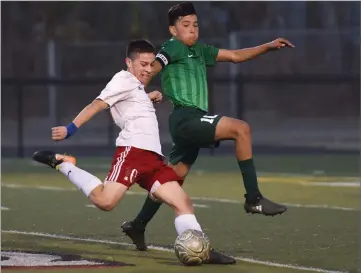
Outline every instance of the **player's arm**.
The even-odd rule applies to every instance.
[[[294,48],[294,45],[287,40],[283,38],[280,38],[268,43],[260,45],[255,47],[235,50],[220,49],[216,58],[216,62],[229,62],[238,63],[246,61],[254,58],[268,52],[268,51],[275,50],[285,47],[289,47]]]
[[[95,100],[83,109],[73,121],[70,125],[66,126],[61,126],[52,128],[52,140],[59,141],[68,138],[76,133],[79,127],[86,123],[88,121],[95,115],[103,110],[112,106],[119,101],[124,100],[128,98],[129,91],[133,90],[139,83],[136,81],[130,81],[121,76],[120,77],[117,73],[112,79],[106,86]]]
[[[80,127],[88,121],[94,116],[98,113],[110,107],[109,106],[109,105],[101,99],[98,98],[84,108],[73,121],[74,125],[78,128]]]
[[[76,117],[73,121],[72,123],[67,126],[60,126],[52,128],[52,139],[56,141],[59,141],[67,138],[76,133],[76,132],[81,126],[87,122],[94,116],[98,113],[105,109],[109,107],[109,105],[102,100],[97,98],[91,103],[84,108]]]

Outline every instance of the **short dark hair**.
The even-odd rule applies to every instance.
[[[150,41],[142,39],[138,39],[140,40],[134,40],[129,43],[126,49],[126,57],[131,58],[129,59],[134,59],[136,53],[156,53],[156,50],[154,46]]]
[[[196,12],[195,8],[193,4],[189,2],[184,2],[174,5],[169,9],[168,14],[169,26],[174,26],[176,21],[179,17],[183,17],[189,15],[197,15]]]

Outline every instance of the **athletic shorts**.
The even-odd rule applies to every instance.
[[[222,116],[216,115],[211,115],[204,111],[193,107],[181,106],[183,107],[175,107],[169,117],[169,129],[173,142],[173,146],[169,158],[170,163],[174,165],[179,162],[181,162],[192,165],[195,161],[198,155],[200,148],[218,147],[219,143],[215,141],[215,134],[217,125]]]
[[[150,193],[154,193],[159,186],[168,182],[176,181],[182,185],[183,181],[180,177],[178,177],[173,169],[165,164],[162,156],[154,152],[141,149],[130,146],[125,147],[117,147],[113,159],[111,168],[105,180],[120,183],[130,188],[135,182]]]

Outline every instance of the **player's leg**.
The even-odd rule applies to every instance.
[[[50,166],[51,167],[56,169],[63,174],[79,189],[100,209],[106,211],[112,210],[121,199],[128,188],[124,184],[108,182],[103,184],[97,177],[77,167],[75,158],[71,156],[58,154],[50,151],[40,151],[33,154],[33,159],[39,162]]]
[[[123,232],[131,238],[136,247],[140,251],[144,251],[147,249],[146,246],[144,236],[145,229],[147,225],[151,220],[157,212],[162,204],[162,202],[158,202],[147,196],[145,201],[141,209],[135,219],[131,221],[127,221],[122,224],[122,228]],[[170,164],[178,162],[180,163],[172,166],[179,177],[183,179],[189,171],[191,166],[194,162],[198,156],[199,148],[195,147],[185,147],[174,145],[171,152],[170,157]]]
[[[176,173],[180,178],[184,179],[189,171],[191,166],[194,162],[198,156],[199,148],[188,147],[184,147],[176,145],[174,145],[170,154],[170,163],[174,169]],[[159,209],[162,204],[153,200],[148,196],[145,201],[141,210],[137,216],[133,221],[134,225],[140,228],[140,229],[144,229]],[[180,162],[180,164],[176,165],[171,164],[175,162]]]
[[[178,235],[181,235],[185,231],[189,229],[194,229],[203,232],[201,227],[197,220],[196,216],[195,216],[192,203],[189,197],[182,188],[177,181],[171,181],[173,182],[168,182],[161,185],[155,190],[154,189],[152,195],[161,200],[173,208],[176,217],[174,222],[176,230]],[[203,262],[209,264],[235,264],[236,260],[233,258],[225,255],[213,249],[211,249],[210,255],[208,260]]]
[[[246,122],[228,117],[222,117],[218,115],[213,115],[205,114],[201,111],[197,112],[193,109],[184,109],[183,112],[188,112],[191,118],[187,118],[186,122],[183,121],[181,126],[176,127],[172,137],[185,144],[201,147],[208,147],[213,144],[223,140],[234,140],[236,143],[236,155],[243,179],[245,188],[247,193],[246,196],[245,208],[246,212],[257,213],[268,215],[274,215],[284,213],[287,209],[285,206],[277,204],[263,197],[259,190],[256,172],[253,160],[252,152],[250,128]],[[180,173],[184,167],[184,162],[182,158],[180,161],[175,160],[172,162],[177,173]]]
[[[284,206],[273,202],[263,197],[259,190],[257,176],[252,153],[252,146],[250,125],[243,121],[227,117],[223,117],[216,123],[215,138],[216,141],[229,140],[235,140],[235,148],[236,156],[240,170],[242,174],[245,190],[246,188],[246,201],[244,207],[247,213],[257,213],[267,215],[272,215],[281,214],[288,209]]]
[[[144,183],[145,188],[149,191],[150,195],[161,200],[173,208],[176,217],[174,222],[177,233],[180,235],[187,229],[194,229],[203,232],[202,229],[195,216],[192,203],[189,197],[181,186],[184,180],[178,180],[180,179],[172,168],[163,164],[155,174],[150,179],[146,179]],[[236,260],[212,249],[209,258],[205,263],[214,264],[234,264]]]
[[[285,206],[277,204],[263,197],[259,190],[256,172],[253,160],[250,127],[246,122],[228,117],[222,117],[218,115],[214,115],[204,114],[203,112],[197,113],[193,112],[192,118],[187,119],[187,122],[183,122],[181,128],[176,133],[179,140],[182,140],[183,144],[187,144],[200,147],[208,147],[213,144],[223,140],[234,140],[236,144],[236,155],[239,167],[241,171],[246,192],[246,201],[244,207],[247,212],[264,214],[265,215],[274,215],[284,213],[287,209]],[[181,173],[184,168],[184,162],[182,158],[180,161],[175,160],[172,162],[177,173]]]
[[[181,187],[178,182],[172,181],[161,185],[155,190],[150,194],[156,198],[164,202],[173,208],[176,217],[175,220],[175,225],[178,235],[182,234],[185,230],[190,229],[202,230],[194,215],[194,212],[191,200]]]

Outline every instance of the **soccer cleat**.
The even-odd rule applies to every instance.
[[[261,195],[257,196],[255,200],[250,200],[247,195],[246,193],[245,196],[246,200],[244,204],[244,208],[247,213],[258,214],[262,214],[266,216],[273,216],[279,214],[281,214],[287,211],[287,207],[283,205],[278,204],[269,200]]]
[[[141,229],[136,227],[133,223],[132,221],[125,221],[121,226],[122,229],[125,234],[132,240],[138,251],[147,251],[147,245],[146,247],[144,232],[145,234],[145,229]]]
[[[60,164],[64,162],[69,162],[75,165],[76,165],[76,161],[75,157],[63,154],[57,154],[51,151],[38,151],[33,154],[32,158],[36,161],[42,163],[58,170]]]
[[[209,259],[208,259],[205,261],[203,261],[203,264],[221,264],[226,265],[233,264],[237,263],[235,259],[231,257],[221,253],[213,249],[212,248],[209,255]]]

